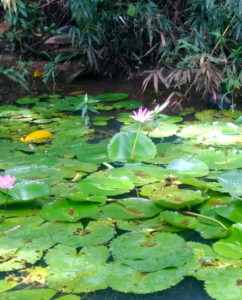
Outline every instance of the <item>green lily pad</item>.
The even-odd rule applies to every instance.
[[[151,200],[143,198],[129,198],[125,199],[119,200],[117,202],[111,203],[104,206],[100,209],[101,215],[104,219],[127,220],[138,219],[149,218],[154,216],[158,214],[161,210],[160,206],[151,201]]]
[[[111,241],[110,248],[114,260],[121,263],[129,266],[133,269],[140,272],[153,272],[164,269],[181,267],[191,259],[193,255],[191,249],[188,247],[183,239],[175,234],[172,233],[158,232],[148,234],[144,232],[142,233],[132,233],[124,234]]]
[[[66,234],[58,237],[58,242],[65,245],[69,246],[78,247],[89,246],[100,245],[106,243],[114,236],[115,232],[114,227],[112,224],[108,223],[95,221],[92,221],[88,223],[88,224],[84,229],[82,225],[82,224],[72,225],[74,226],[68,226],[66,233]]]
[[[152,217],[154,218],[147,219],[143,219],[125,220],[121,220],[117,221],[116,226],[120,229],[128,231],[151,230],[151,231],[157,229],[158,229],[162,231],[167,231],[171,230],[171,226],[167,225],[167,223],[162,221],[163,220],[159,217]]]
[[[15,101],[19,104],[30,104],[37,103],[39,100],[39,98],[35,98],[25,97],[23,98],[18,99]]]
[[[1,299],[4,300],[25,300],[29,299],[42,300],[50,300],[56,293],[56,291],[51,289],[47,289],[41,288],[43,289],[33,289],[19,290],[8,292],[2,295]]]
[[[200,233],[201,236],[206,239],[224,237],[226,237],[228,233],[226,229],[220,225],[215,222],[209,221],[208,219],[199,217],[199,219],[194,217],[183,215],[177,212],[169,211],[161,211],[160,216],[162,218],[167,222],[174,226],[176,226],[180,228],[183,228],[192,229]]]
[[[191,176],[198,177],[206,175],[208,172],[208,168],[207,164],[200,160],[198,160],[194,158],[179,158],[181,159],[176,159],[172,161],[167,165],[167,169],[171,171],[177,172],[179,174],[188,174]]]
[[[142,133],[138,135],[136,146],[133,153],[133,146],[136,139],[137,132],[120,132],[113,137],[110,142],[108,146],[108,154],[110,158],[114,161],[147,161],[153,158],[156,154],[156,146],[147,136]]]
[[[240,170],[233,170],[225,173],[220,174],[218,177],[217,176],[219,182],[224,190],[224,191],[230,193],[233,197],[242,196],[242,171]]]
[[[104,101],[118,101],[123,100],[128,98],[128,94],[124,93],[106,93],[104,94],[99,94],[95,96],[95,100],[96,99]]]
[[[242,218],[242,207],[241,202],[234,202],[228,205],[222,205],[216,208],[216,213],[221,216],[230,220],[233,222],[241,222]]]
[[[93,195],[105,196],[107,195],[111,196],[112,195],[119,195],[128,192],[134,188],[134,186],[130,180],[125,176],[121,178],[109,177],[111,178],[103,177],[102,178],[91,176],[93,177],[88,177],[84,180],[78,183],[77,182],[77,187],[81,192]]]
[[[125,101],[120,101],[116,103],[113,104],[113,107],[117,109],[122,108],[126,109],[127,110],[131,110],[131,109],[133,110],[143,106],[143,103],[139,102],[140,101],[131,100],[127,100]]]
[[[223,239],[213,244],[213,247],[216,252],[220,255],[226,257],[234,259],[241,259],[242,257],[242,225],[241,223],[237,223],[232,226],[229,231],[229,236],[225,239]]]
[[[74,201],[68,200],[57,200],[52,202],[51,202],[46,205],[41,209],[40,214],[44,219],[51,221],[77,222],[79,219],[84,218],[89,218],[94,217],[97,213],[99,209],[99,204],[89,203],[82,203]]]
[[[13,288],[17,285],[18,285],[18,283],[13,281],[5,280],[0,280],[0,293],[2,293]]]
[[[242,167],[242,162],[241,164],[242,158],[242,154],[240,151],[234,150],[226,150],[226,149],[223,151],[219,150],[205,153],[201,154],[198,154],[197,158],[202,161],[206,163],[210,169],[219,170],[224,170]]]
[[[71,294],[67,295],[56,298],[56,300],[81,300],[81,297],[76,295],[72,295]]]
[[[110,263],[108,279],[108,286],[115,290],[125,293],[145,294],[152,293],[165,290],[175,285],[181,281],[184,277],[184,271],[180,268],[171,268],[160,270],[155,272],[147,273],[149,272],[142,273],[138,272],[127,265],[118,262]]]
[[[45,260],[50,267],[49,274],[47,281],[48,286],[67,293],[83,293],[107,288],[106,279],[108,273],[108,269],[105,263],[109,255],[108,249],[103,246],[82,248],[78,254],[75,248],[62,245],[57,245],[57,246],[49,250],[45,257]]]
[[[161,206],[173,209],[179,209],[190,206],[196,205],[206,200],[206,198],[202,196],[201,192],[199,190],[195,191],[195,190],[182,189],[178,189],[178,187],[173,185],[174,186],[169,186],[163,187],[160,184],[160,189],[154,191],[150,191],[149,194],[149,198],[154,201]]]
[[[14,199],[8,202],[15,201],[19,201],[21,200],[26,201],[30,200],[47,195],[50,193],[49,186],[46,182],[37,181],[26,180],[19,183],[16,183],[13,188],[9,190],[9,195]]]
[[[127,165],[123,167],[110,169],[108,172],[111,176],[118,178],[122,178],[123,176],[127,176],[132,183],[137,186],[148,184],[159,181],[165,180],[169,173],[168,172],[165,168],[142,164],[140,165]]]
[[[212,297],[217,300],[237,300],[242,299],[242,295],[241,274],[241,268],[226,268],[228,269],[217,270],[211,273],[207,278],[204,286],[207,293]]]

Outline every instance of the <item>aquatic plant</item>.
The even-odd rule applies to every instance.
[[[15,176],[10,176],[12,175],[6,174],[8,175],[0,176],[0,188],[3,189],[9,189],[13,188],[14,183],[16,179]]]
[[[114,118],[110,132],[102,131],[101,142],[88,142],[93,136],[94,129],[86,128],[84,122],[75,112],[77,105],[84,100],[85,95],[69,96],[62,99],[60,95],[45,95],[33,98],[27,97],[17,100],[18,106],[0,106],[1,128],[0,158],[0,168],[5,171],[1,173],[2,177],[9,175],[18,179],[11,189],[1,189],[0,194],[0,239],[1,273],[0,290],[3,299],[55,298],[79,300],[80,294],[95,291],[95,297],[102,299],[103,293],[98,290],[111,288],[113,292],[144,294],[158,292],[164,298],[163,291],[176,285],[188,276],[202,281],[208,295],[217,300],[236,300],[241,298],[242,218],[241,191],[242,171],[233,169],[242,169],[241,111],[236,113],[211,111],[206,123],[201,122],[202,113],[195,115],[200,121],[182,123],[182,116],[167,116],[160,113],[160,107],[155,108],[152,119],[143,122],[130,118],[131,112],[119,113],[127,96],[123,93],[110,93],[87,97],[101,100],[93,105],[94,109],[112,111],[108,115],[116,116],[114,109],[118,107],[118,120],[122,123],[121,132],[111,138],[113,131]],[[36,144],[22,143],[19,137],[28,137],[30,125],[33,131],[42,129],[54,133],[49,143]],[[133,162],[130,158],[137,131],[137,122],[142,123],[141,131],[138,137]],[[143,108],[131,114],[137,117],[139,111],[143,119],[148,111]],[[9,192],[8,210],[3,206]],[[131,106],[142,107],[141,103],[133,101]],[[185,290],[187,294],[193,295],[194,290]],[[152,142],[152,137],[156,137],[156,145]],[[178,299],[182,290],[177,289]],[[25,108],[30,102],[32,109]],[[153,119],[157,115],[155,127]],[[176,286],[171,294],[176,294]]]

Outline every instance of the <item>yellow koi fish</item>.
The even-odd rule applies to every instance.
[[[51,138],[53,134],[46,130],[38,130],[30,133],[25,137],[21,137],[20,140],[22,142],[29,142],[40,143],[46,140],[51,139]]]

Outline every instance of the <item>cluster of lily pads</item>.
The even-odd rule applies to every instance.
[[[27,299],[53,299],[72,300],[81,299],[83,294],[108,288],[125,293],[145,294],[162,291],[176,285],[189,275],[203,282],[205,289],[212,299],[223,300],[237,300],[242,298],[242,169],[242,119],[239,112],[208,111],[196,113],[188,109],[179,116],[168,116],[160,113],[159,107],[151,113],[142,109],[142,103],[128,99],[128,95],[123,93],[109,93],[90,97],[90,111],[97,111],[102,113],[92,115],[89,127],[80,115],[86,95],[81,95],[62,97],[58,95],[45,95],[19,99],[16,105],[0,107],[0,147],[2,155],[0,159],[0,202],[1,206],[0,243],[0,271],[2,275],[0,286],[0,300]],[[200,242],[189,241],[184,237],[193,232],[200,236]],[[182,120],[186,114],[195,115],[196,121],[190,122]],[[51,133],[44,139],[43,132]],[[133,109],[140,109],[133,115]],[[39,130],[43,135],[38,137]]]

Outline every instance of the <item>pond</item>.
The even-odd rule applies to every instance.
[[[150,110],[139,109],[144,105],[125,92],[94,94],[88,95],[80,91],[65,96],[42,94],[18,99],[15,105],[0,106],[1,145],[0,210],[1,219],[0,232],[0,300],[28,299],[45,300],[51,299],[74,300],[80,299],[93,300],[115,299],[120,300],[181,300],[195,299],[242,300],[242,208],[241,203],[242,189],[242,117],[239,111],[215,111],[209,110],[195,113],[194,109],[187,109],[174,116],[166,115],[150,104]]]

